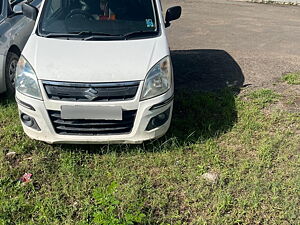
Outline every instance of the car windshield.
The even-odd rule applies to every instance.
[[[108,37],[109,36],[123,36],[135,34],[153,34],[158,31],[155,6],[154,0],[47,0],[44,5],[40,20],[38,27],[38,34],[42,36],[53,37],[61,37],[70,35],[75,36],[84,36],[95,35]]]

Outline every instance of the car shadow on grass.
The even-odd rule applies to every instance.
[[[208,91],[217,91],[225,88],[232,87],[238,89],[242,87],[244,82],[244,76],[242,70],[238,64],[230,54],[223,50],[218,50],[204,49],[202,50],[176,50],[171,52],[172,61],[173,63],[175,83],[175,91],[180,91],[184,89],[203,92]]]
[[[177,50],[171,52],[172,60],[174,69],[175,89],[175,95],[173,115],[171,126],[167,134],[163,137],[157,140],[144,142],[142,145],[115,145],[111,146],[103,145],[99,146],[91,145],[66,145],[62,146],[63,150],[76,151],[80,150],[98,154],[100,152],[104,153],[112,151],[116,152],[133,151],[140,147],[145,151],[158,151],[162,149],[164,145],[175,144],[180,147],[190,143],[214,137],[231,129],[237,119],[237,115],[235,103],[235,96],[243,85],[244,81],[244,76],[240,67],[230,54],[223,50]]]
[[[15,103],[15,99],[14,96],[9,96],[5,93],[0,93],[0,107],[4,107],[10,105],[10,104],[14,104]]]
[[[175,137],[180,144],[187,142],[194,142],[200,139],[201,140],[216,136],[227,131],[233,126],[236,121],[237,117],[235,102],[235,96],[240,90],[244,83],[244,76],[240,67],[230,54],[223,50],[213,50],[208,49],[204,50],[185,50],[171,51],[174,70],[175,84],[175,96],[173,118],[171,126],[167,136]]]

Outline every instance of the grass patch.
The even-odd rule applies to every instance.
[[[266,112],[264,108],[268,107],[282,97],[270,90],[263,89],[237,97],[229,89],[216,93],[178,93],[175,100],[174,119],[169,133],[161,139],[136,146],[120,145],[49,145],[31,140],[25,136],[19,122],[15,102],[3,98],[0,102],[0,224],[186,224],[300,224],[299,202],[300,198],[299,151],[299,140],[300,118],[299,113],[291,113],[279,111]],[[25,172],[33,173],[32,182],[25,186],[20,185],[17,181]],[[219,175],[217,182],[212,183],[202,178],[203,173],[213,172]],[[14,151],[18,154],[12,159],[6,158],[7,151]]]
[[[261,89],[259,90],[253,91],[253,92],[248,95],[248,96],[255,105],[261,108],[263,108],[269,105],[278,101],[280,97],[280,95],[269,89]]]
[[[290,73],[283,75],[282,80],[288,83],[288,84],[295,85],[300,85],[300,73]]]

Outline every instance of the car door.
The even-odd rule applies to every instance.
[[[3,1],[8,1],[8,5],[11,9],[11,10],[8,10],[8,14],[7,22],[11,24],[10,36],[12,44],[16,45],[22,51],[31,33],[34,26],[34,21],[20,14],[15,14],[12,10],[12,4],[7,0]]]
[[[9,34],[10,36],[10,32],[9,32],[11,27],[9,22],[7,20],[7,9],[6,11],[7,4],[6,0],[2,0],[0,4],[1,4],[1,8],[0,23],[0,55],[5,55],[6,52],[9,45],[8,43],[10,39]]]
[[[11,41],[10,34],[10,30],[11,26],[9,22],[7,20],[7,7],[8,3],[7,0],[0,0],[0,9],[1,7],[0,14],[1,12],[0,17],[0,93],[4,91],[5,89],[5,71],[6,53],[10,46],[10,39]]]

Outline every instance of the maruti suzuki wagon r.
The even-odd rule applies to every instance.
[[[172,66],[165,28],[169,26],[171,21],[179,18],[181,14],[181,7],[177,6],[168,9],[164,20],[160,0],[43,0],[40,12],[34,7],[28,4],[23,4],[22,10],[24,15],[36,21],[35,27],[23,51],[17,66],[16,77],[16,96],[21,120],[25,133],[31,138],[51,143],[140,143],[146,140],[160,137],[166,133],[170,125],[173,106],[174,84]]]

